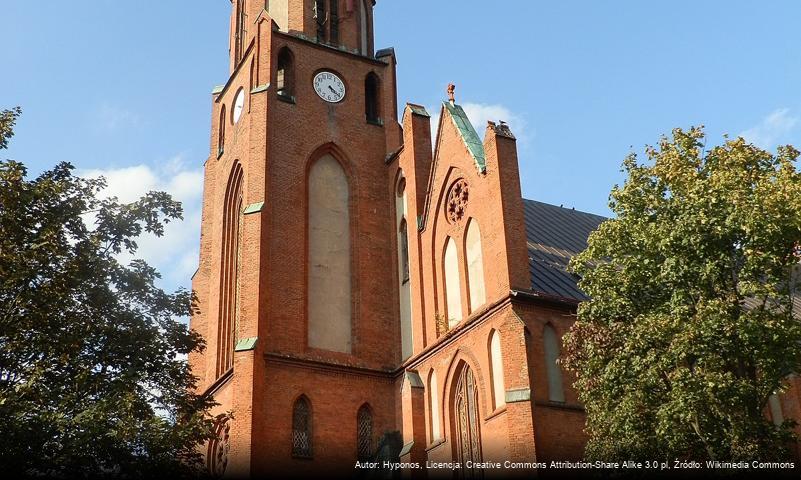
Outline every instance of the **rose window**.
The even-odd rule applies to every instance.
[[[461,221],[464,216],[469,197],[469,189],[465,179],[459,179],[453,184],[447,197],[447,202],[446,206],[448,219],[454,223]]]

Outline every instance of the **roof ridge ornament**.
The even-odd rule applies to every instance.
[[[449,83],[448,87],[447,88],[447,92],[451,105],[455,105],[455,90],[456,86],[452,83]]]

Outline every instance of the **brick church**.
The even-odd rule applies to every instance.
[[[206,163],[199,268],[192,281],[199,303],[190,325],[207,339],[207,351],[189,357],[202,389],[221,403],[216,412],[233,412],[233,417],[219,425],[220,439],[207,447],[207,462],[214,475],[230,477],[261,476],[275,472],[353,474],[356,460],[372,460],[393,449],[401,462],[525,462],[578,459],[582,457],[584,416],[568,374],[557,364],[561,341],[583,296],[565,266],[605,218],[521,198],[515,135],[505,122],[488,123],[482,141],[450,88],[435,125],[424,107],[408,103],[397,111],[395,51],[373,49],[373,0],[232,0],[229,80],[212,93],[211,155]],[[421,479],[438,471],[410,470],[404,473]],[[477,468],[461,470],[463,476],[486,475]],[[798,399],[785,398],[786,408],[798,408]],[[782,416],[778,400],[771,408],[772,416]]]

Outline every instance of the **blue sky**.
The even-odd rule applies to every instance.
[[[435,114],[449,81],[457,84],[457,101],[463,104],[481,133],[487,119],[506,120],[518,137],[523,196],[605,215],[609,189],[622,179],[619,170],[623,157],[632,150],[638,152],[675,127],[705,124],[711,143],[721,143],[723,134],[742,135],[768,149],[785,142],[801,146],[801,35],[796,24],[801,16],[801,2],[794,0],[759,2],[741,0],[709,1],[484,1],[379,0],[376,10],[376,47],[394,46],[399,60],[399,101],[424,104]],[[25,162],[34,174],[62,160],[71,161],[82,174],[109,176],[110,192],[128,200],[151,188],[168,190],[185,203],[187,222],[171,227],[163,240],[142,239],[142,255],[163,272],[165,286],[187,285],[196,265],[203,162],[209,153],[210,90],[227,79],[228,0],[183,1],[4,1],[2,18],[3,45],[0,49],[0,108],[22,105],[24,112],[10,149],[2,155]]]

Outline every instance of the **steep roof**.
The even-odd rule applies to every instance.
[[[484,148],[480,138],[464,110],[460,105],[444,101],[443,108],[448,111],[453,122],[475,162],[477,167],[480,172],[486,172],[486,162]]]
[[[601,216],[552,205],[532,200],[524,199],[524,212],[532,289],[536,292],[575,301],[583,301],[589,298],[577,287],[578,277],[567,271],[567,266],[571,258],[585,249],[589,234],[608,218]]]
[[[605,217],[523,198],[529,261],[529,267],[533,291],[573,302],[580,302],[590,299],[577,286],[578,279],[576,275],[567,272],[567,266],[571,258],[585,249],[589,235],[602,223],[608,219]],[[801,294],[795,294],[792,308],[795,318],[801,318]],[[746,299],[743,305],[745,309],[753,309],[761,306],[756,299]],[[798,277],[795,282],[801,281],[801,268],[797,270]]]

